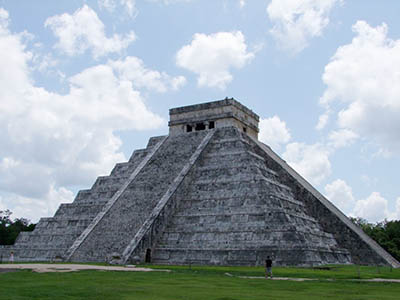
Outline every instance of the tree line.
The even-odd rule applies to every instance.
[[[372,238],[382,247],[400,262],[400,220],[386,221],[375,223],[370,223],[366,220],[361,218],[350,218],[354,223],[362,228],[364,232]],[[36,224],[32,224],[28,219],[22,218],[17,218],[13,221],[10,217],[12,213],[10,210],[0,210],[0,245],[13,245],[18,235],[22,231],[33,231]]]
[[[33,231],[36,224],[32,224],[28,219],[22,218],[17,218],[12,221],[10,217],[12,213],[10,210],[0,210],[0,245],[13,245],[18,235],[22,231]]]
[[[363,229],[363,231],[373,239],[383,248],[399,261],[400,261],[400,220],[396,220],[390,221],[385,220],[382,222],[375,223],[370,223],[366,220],[361,218],[351,218],[352,221]]]

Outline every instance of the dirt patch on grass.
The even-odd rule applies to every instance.
[[[6,268],[0,268],[0,273],[5,273],[18,271],[18,269]]]
[[[125,266],[103,266],[93,265],[71,264],[0,264],[0,272],[6,272],[3,270],[13,270],[15,271],[23,269],[30,269],[35,272],[70,272],[84,270],[91,270],[114,271],[142,272],[160,271],[161,272],[170,272],[170,270],[159,270],[148,268],[137,267],[133,265]]]

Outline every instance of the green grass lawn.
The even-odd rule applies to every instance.
[[[370,279],[375,278],[396,279],[400,279],[400,269],[395,269],[388,267],[345,265],[328,265],[324,266],[318,266],[313,268],[307,267],[273,267],[273,276],[280,277],[308,278],[323,279]],[[147,266],[156,269],[167,269],[182,272],[195,272],[207,274],[217,273],[218,274],[229,273],[236,276],[264,276],[264,267],[236,267],[204,266],[173,266],[151,265],[142,265],[143,267]]]
[[[358,278],[357,268],[353,266],[331,266],[330,270],[317,270],[309,268],[274,268],[274,276],[319,278],[322,280],[302,282],[239,278],[235,276],[263,276],[263,268],[239,267],[229,267],[167,266],[173,271],[169,273],[163,272],[135,272],[85,271],[65,273],[35,273],[27,270],[7,273],[0,273],[0,299],[144,299],[148,300],[155,299],[187,300],[202,299],[229,300],[258,299],[394,299],[399,299],[400,291],[400,283],[377,283],[352,281],[345,278]],[[400,270],[391,270],[387,268],[382,268],[378,271],[376,267],[362,267],[360,271],[362,278],[400,278]],[[326,279],[335,278],[333,282]],[[233,277],[224,274],[229,272]],[[152,266],[159,268],[166,268],[161,266]]]

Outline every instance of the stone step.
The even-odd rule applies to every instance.
[[[146,149],[149,150],[151,149],[164,138],[166,137],[164,136],[154,136],[156,137],[151,137],[148,142]]]
[[[184,241],[190,241],[199,240],[198,236],[203,237],[199,239],[214,241],[215,242],[223,241],[224,243],[227,241],[234,240],[235,236],[242,236],[241,240],[246,241],[248,240],[253,241],[269,241],[272,239],[278,240],[285,233],[291,232],[299,235],[300,236],[306,236],[313,237],[317,239],[328,239],[335,245],[335,241],[332,239],[333,235],[319,230],[311,231],[304,228],[295,228],[294,226],[287,225],[272,227],[255,230],[242,227],[244,226],[236,226],[236,228],[223,228],[216,226],[212,230],[201,228],[197,228],[191,232],[184,229],[180,231],[173,228],[167,228],[157,244],[165,244],[171,241],[183,240]]]
[[[229,249],[220,250],[215,248],[181,249],[172,248],[166,249],[154,249],[152,259],[152,263],[169,264],[179,263],[192,264],[219,265],[264,265],[267,256],[278,251],[278,247],[264,247],[263,249],[257,248]],[[339,262],[344,264],[350,262],[348,252],[337,249],[301,248],[297,247],[295,248],[279,249],[279,259],[274,259],[274,265],[278,266],[295,265],[293,264],[304,265],[318,265],[324,263],[332,263]]]
[[[284,193],[291,194],[293,190],[286,185],[280,183],[264,176],[260,174],[253,174],[249,172],[249,174],[244,173],[238,173],[234,175],[232,174],[221,174],[217,177],[213,178],[203,178],[197,179],[195,184],[198,185],[224,184],[233,184],[235,185],[239,183],[250,183],[252,182],[263,181],[273,186],[281,191],[282,191],[283,189]]]
[[[75,204],[89,204],[93,203],[94,204],[101,203],[105,202],[116,193],[117,190],[115,186],[111,188],[93,192],[92,192],[84,199],[80,199],[78,200],[76,199],[72,202]]]
[[[102,191],[110,189],[118,190],[119,187],[126,181],[130,174],[126,173],[128,174],[124,174],[124,176],[99,176],[96,180],[91,189],[92,191],[93,192],[98,191]]]
[[[104,216],[83,241],[72,257],[73,260],[99,259],[108,256],[114,252],[121,253],[127,246],[141,226],[168,188],[177,175],[182,169],[205,136],[207,132],[197,132],[186,136],[169,137],[147,163],[136,177]],[[108,245],[101,249],[97,246],[100,242]]]
[[[292,191],[284,185],[273,183],[261,177],[256,180],[247,180],[225,181],[221,180],[209,181],[210,180],[195,181],[191,186],[192,194],[196,197],[204,198],[205,196],[213,198],[226,197],[230,196],[237,197],[241,196],[244,197],[256,195],[269,194],[273,193],[278,197],[295,199]]]
[[[96,215],[101,209],[104,205],[106,201],[100,201],[97,203],[83,204],[69,203],[65,203],[60,205],[54,216],[54,217],[65,218],[65,217],[80,218],[80,216],[90,216],[92,217]]]
[[[209,195],[203,194],[194,193],[192,192],[179,201],[181,201],[180,207],[185,208],[191,208],[195,209],[206,208],[227,207],[250,206],[263,206],[268,205],[272,207],[285,207],[292,204],[295,207],[305,207],[304,203],[288,197],[283,197],[279,195],[267,193],[250,195],[230,195],[223,197],[222,196],[216,197],[210,197]]]
[[[90,196],[91,192],[91,190],[89,189],[86,189],[82,190],[78,191],[78,192],[74,200],[74,202],[79,202],[83,201]]]
[[[247,217],[238,215],[236,219],[241,217],[243,218],[241,222],[231,223],[232,217],[228,216],[212,217],[193,217],[181,218],[173,221],[164,232],[199,232],[207,231],[211,232],[218,231],[250,231],[259,232],[275,230],[279,230],[286,227],[279,222],[279,220],[272,220],[268,221],[262,220],[256,221],[258,220],[244,221]],[[291,222],[289,226],[293,226],[297,225],[300,229],[307,227],[297,222]],[[314,225],[310,230],[317,232],[322,232],[320,228]]]

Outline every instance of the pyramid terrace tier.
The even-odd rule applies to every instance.
[[[398,262],[366,235],[268,147],[257,140],[256,135],[243,131],[243,124],[259,121],[257,116],[231,99],[226,99],[221,102],[171,110],[178,133],[171,131],[169,136],[151,138],[146,148],[134,151],[128,162],[118,163],[108,176],[99,176],[90,189],[79,191],[73,203],[61,204],[54,217],[41,219],[32,233],[21,233],[13,247],[0,247],[0,256],[7,257],[9,251],[14,250],[16,260],[36,261],[67,260],[81,262],[107,262],[132,263],[148,261],[169,264],[263,265],[266,257],[271,255],[276,265],[304,265],[357,263],[399,266]],[[189,121],[191,113],[206,122],[212,114],[222,116],[231,108],[237,109],[236,119],[242,119],[240,125],[224,123],[220,125],[187,132],[179,120]]]

